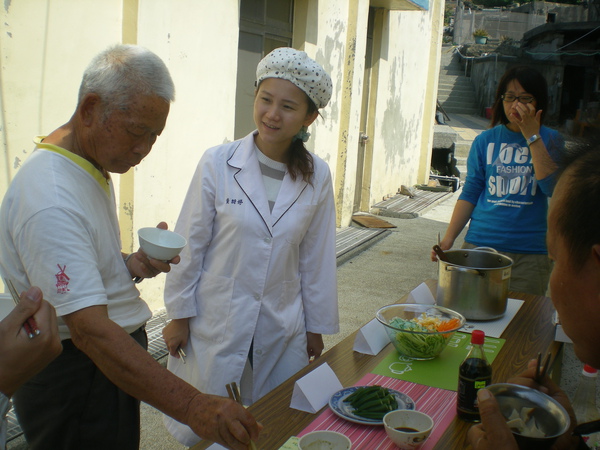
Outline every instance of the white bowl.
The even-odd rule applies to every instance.
[[[298,442],[298,450],[350,450],[352,445],[350,439],[346,436],[338,432],[327,430],[319,430],[308,433],[300,438]]]
[[[156,259],[164,261],[168,261],[172,259],[180,253],[187,243],[186,239],[182,236],[172,231],[162,229],[154,227],[146,227],[138,230],[138,234],[140,246],[147,256]]]
[[[430,416],[419,411],[413,410],[396,410],[388,413],[384,416],[383,421],[386,432],[388,436],[400,449],[407,450],[411,450],[418,449],[427,439],[431,433],[434,423]],[[397,428],[407,428],[417,431],[402,431]]]

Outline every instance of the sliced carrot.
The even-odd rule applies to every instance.
[[[460,323],[459,319],[455,318],[452,319],[447,321],[442,322],[442,323],[438,326],[437,331],[446,331],[451,330],[457,328],[460,324]]]

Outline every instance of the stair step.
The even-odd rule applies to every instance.
[[[437,99],[447,113],[466,114],[477,114],[479,109],[477,105],[474,88],[470,79],[465,76],[464,66],[461,64],[458,56],[451,47],[444,47],[442,51],[440,69],[438,76],[438,86]]]
[[[463,88],[473,90],[473,86],[471,82],[467,80],[458,78],[439,78],[438,81],[438,85],[445,86]]]
[[[440,71],[440,75],[451,76],[465,76],[465,72],[464,69],[459,66],[453,67],[446,66],[446,67],[441,69]]]
[[[446,112],[447,113],[457,114],[468,115],[477,115],[478,111],[476,107],[470,108],[457,106],[453,106],[453,105],[447,107],[443,105],[442,106]]]
[[[478,109],[476,105],[471,102],[447,100],[439,103],[445,108],[443,109],[454,108],[461,108],[459,107],[476,110]]]
[[[471,98],[455,98],[447,96],[438,95],[438,100],[440,104],[450,106],[466,106],[470,108],[474,108],[477,109],[477,106],[475,100]]]
[[[457,141],[455,144],[455,156],[457,160],[460,158],[465,160],[465,162],[468,155],[471,147],[471,143],[467,141]]]
[[[456,96],[460,95],[461,96],[469,96],[475,98],[475,96],[473,90],[471,89],[466,88],[462,87],[456,87],[438,86],[438,93],[443,93],[447,95],[456,94]]]
[[[443,82],[454,85],[458,84],[468,86],[473,86],[471,81],[468,79],[464,77],[458,76],[442,75],[438,77],[438,82]]]

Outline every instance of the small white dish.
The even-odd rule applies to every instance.
[[[169,261],[180,253],[187,243],[186,239],[182,236],[172,231],[153,227],[146,227],[138,230],[138,234],[140,246],[147,256],[162,261]]]
[[[318,430],[306,434],[299,439],[298,444],[298,450],[350,450],[352,447],[352,443],[348,437],[338,432],[327,430]]]
[[[389,438],[402,450],[416,450],[425,442],[431,433],[434,423],[430,416],[419,411],[413,410],[397,410],[390,412],[384,416],[383,420],[386,432]]]

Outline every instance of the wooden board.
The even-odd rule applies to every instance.
[[[396,228],[396,226],[384,220],[377,217],[365,215],[353,215],[352,220],[362,226],[369,228]]]

